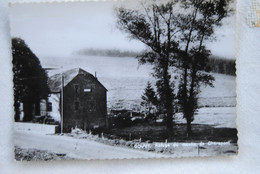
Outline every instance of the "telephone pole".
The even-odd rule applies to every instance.
[[[61,91],[60,98],[61,102],[61,106],[60,110],[61,108],[60,114],[61,112],[61,133],[63,133],[63,102],[64,98],[63,100],[64,94],[63,95],[64,85],[64,78],[62,72],[61,75]]]

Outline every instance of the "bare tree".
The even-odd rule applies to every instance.
[[[139,40],[147,46],[147,50],[143,54],[138,56],[140,64],[148,63],[152,64],[154,69],[154,77],[157,78],[157,84],[160,83],[160,89],[159,96],[161,100],[163,106],[166,112],[167,124],[167,129],[172,129],[172,119],[174,114],[173,103],[174,96],[173,93],[173,88],[171,84],[171,75],[169,71],[169,67],[173,65],[176,61],[176,51],[178,47],[178,43],[175,39],[178,28],[176,28],[176,19],[173,14],[174,12],[172,7],[174,6],[175,2],[171,2],[164,4],[146,4],[142,3],[142,10],[136,10],[121,8],[117,8],[118,27],[122,30],[128,33],[131,38]]]
[[[214,39],[214,31],[215,27],[220,26],[222,19],[226,17],[230,11],[229,4],[231,0],[173,0],[163,3],[155,1],[149,4],[141,3],[143,9],[139,10],[120,8],[117,9],[118,25],[120,29],[128,33],[132,39],[136,39],[142,42],[147,46],[147,50],[142,55],[138,56],[140,63],[152,63],[154,70],[154,76],[157,80],[157,91],[161,102],[167,114],[167,128],[172,130],[172,119],[174,112],[173,102],[175,98],[174,93],[173,81],[171,81],[172,74],[170,70],[171,65],[181,69],[181,74],[178,92],[178,97],[180,108],[187,122],[187,130],[188,136],[191,132],[191,123],[194,118],[194,114],[198,107],[198,96],[201,84],[213,86],[214,77],[209,74],[210,68],[208,65],[208,59],[210,52],[206,47],[205,42],[210,41]]]
[[[191,123],[194,119],[194,114],[198,107],[198,95],[200,92],[200,88],[201,84],[209,85],[209,86],[213,87],[214,77],[207,73],[210,71],[210,67],[208,65],[208,59],[210,55],[210,50],[206,49],[205,41],[210,41],[214,39],[214,30],[217,26],[221,26],[222,19],[226,17],[231,11],[229,5],[231,0],[218,0],[214,1],[210,0],[189,0],[187,1],[182,1],[182,6],[186,11],[188,13],[180,15],[180,20],[179,26],[181,30],[180,38],[183,42],[183,46],[180,50],[180,66],[182,70],[182,75],[181,82],[179,86],[179,101],[181,109],[185,118],[187,122],[187,134],[190,135],[191,133]]]

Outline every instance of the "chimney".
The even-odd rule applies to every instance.
[[[95,71],[95,78],[97,78],[97,73]]]

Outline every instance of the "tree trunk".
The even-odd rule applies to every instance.
[[[24,106],[23,104],[24,110],[24,115],[23,122],[27,122],[32,121],[33,113],[32,115],[33,109],[33,103],[29,102],[24,102]]]
[[[163,77],[165,88],[164,94],[166,102],[165,100],[165,108],[167,113],[166,120],[166,126],[168,130],[172,130],[173,126],[172,122],[173,108],[172,104],[173,100],[171,96],[172,96],[169,82],[168,75],[168,62],[167,62],[164,68]]]
[[[166,125],[168,130],[172,130],[173,128],[172,117],[172,113],[168,112],[167,113],[167,125]]]
[[[189,138],[192,132],[191,127],[191,119],[189,118],[187,118],[187,135]]]
[[[156,120],[157,118],[156,113],[153,113],[154,121],[155,125],[156,124]]]
[[[21,115],[20,108],[20,104],[16,99],[14,102],[15,115],[15,119],[16,123],[18,121],[20,121],[20,113]]]

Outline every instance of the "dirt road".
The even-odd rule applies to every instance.
[[[30,131],[20,131],[16,130],[14,134],[14,142],[15,146],[18,146],[22,148],[32,148],[42,150],[47,150],[51,152],[67,154],[69,157],[77,159],[110,159],[121,158],[119,159],[126,158],[140,158],[169,157],[169,156],[162,154],[131,149],[126,148],[107,145],[93,141],[85,139],[76,139],[71,137],[54,135],[47,135],[39,133],[35,133]]]

